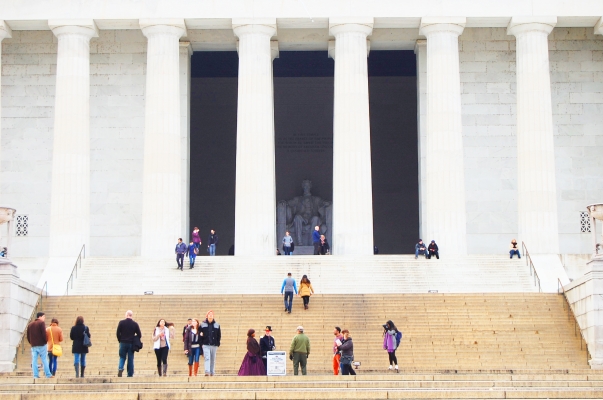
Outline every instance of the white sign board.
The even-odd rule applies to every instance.
[[[286,351],[267,351],[267,376],[286,376],[287,355]]]

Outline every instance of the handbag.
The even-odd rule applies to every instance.
[[[52,354],[57,357],[63,356],[62,355],[63,353],[62,348],[59,344],[55,344],[54,341],[52,330],[53,329],[49,328],[47,329],[50,330],[50,334],[53,346],[52,347]]]
[[[92,345],[89,335],[86,332],[87,327],[85,325],[84,327],[83,338],[82,343],[84,347],[91,347]]]

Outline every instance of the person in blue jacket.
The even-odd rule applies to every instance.
[[[312,234],[312,237],[314,249],[314,255],[320,255],[321,249],[321,240],[320,227],[316,225]]]
[[[198,251],[198,247],[192,240],[187,248],[186,254],[189,258],[190,269],[194,268],[195,261]]]
[[[281,294],[285,293],[284,294],[284,303],[286,312],[291,313],[292,305],[293,295],[298,293],[296,285],[296,282],[294,278],[292,278],[292,274],[289,272],[287,276],[284,280],[281,289]]]
[[[183,270],[183,262],[184,256],[187,251],[187,245],[183,243],[182,238],[179,238],[177,244],[175,248],[175,252],[177,256],[176,261],[177,259],[177,269]]]

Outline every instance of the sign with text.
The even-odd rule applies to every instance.
[[[284,351],[267,351],[267,376],[286,376],[286,369],[287,353]]]

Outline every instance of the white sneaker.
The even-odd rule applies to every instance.
[[[399,369],[397,364],[395,367],[396,373],[399,373]]]
[[[392,370],[393,368],[393,366],[391,365],[389,365],[389,370]]]

